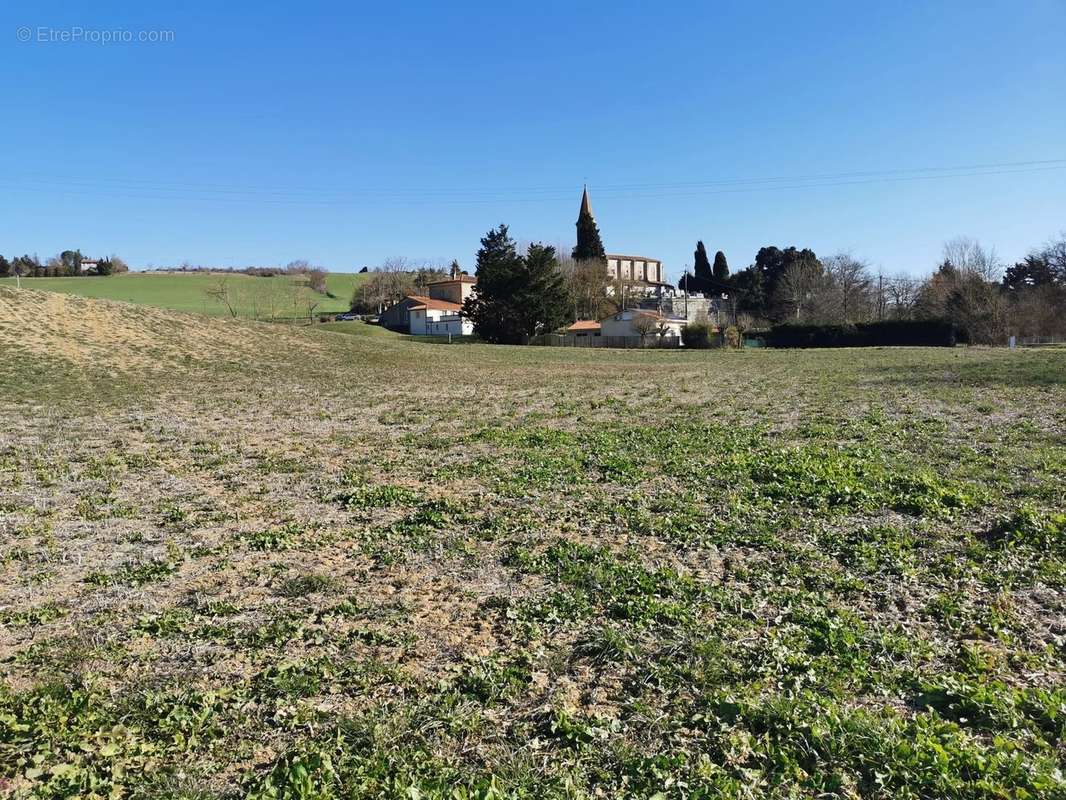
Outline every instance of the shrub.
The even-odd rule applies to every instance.
[[[681,333],[682,344],[687,348],[700,349],[705,349],[711,347],[710,336],[710,330],[708,325],[703,323],[690,323],[682,328]]]
[[[773,347],[815,347],[920,346],[954,346],[959,338],[953,323],[942,320],[890,320],[850,325],[776,325],[766,337],[767,345]]]
[[[729,326],[724,332],[725,340],[729,347],[733,348],[737,348],[741,347],[741,337],[740,332],[736,326]]]

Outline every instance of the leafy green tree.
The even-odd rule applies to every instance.
[[[733,292],[736,296],[736,304],[738,308],[758,316],[764,316],[764,311],[766,304],[766,293],[763,275],[754,265],[737,272],[730,281]]]
[[[2,255],[0,255],[0,277],[9,277],[12,273],[12,267],[9,261]]]
[[[719,288],[729,280],[729,269],[725,254],[720,250],[716,252],[712,269],[712,277],[719,284]]]
[[[109,276],[114,272],[112,260],[109,258],[104,258],[97,261],[96,274],[102,276]]]
[[[761,276],[762,298],[761,309],[751,309],[775,321],[780,321],[789,312],[774,301],[779,296],[778,285],[782,277],[793,267],[802,268],[810,267],[820,272],[822,265],[813,251],[807,248],[800,250],[794,247],[782,249],[772,246],[760,248],[753,267]]]
[[[64,274],[68,276],[77,276],[81,274],[81,264],[83,257],[80,250],[66,250],[60,253],[59,259]]]
[[[11,267],[12,274],[23,276],[38,276],[43,274],[43,269],[37,257],[28,255],[24,255],[13,259]]]

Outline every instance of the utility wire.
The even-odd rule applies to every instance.
[[[572,196],[572,189],[560,189],[470,190],[436,190],[426,189],[385,192],[369,189],[351,190],[342,195],[322,197],[336,190],[290,189],[243,189],[216,185],[172,184],[141,179],[21,176],[13,179],[30,183],[29,187],[7,184],[8,189],[54,194],[89,195],[136,199],[208,202],[250,202],[268,204],[331,206],[389,203],[407,205],[468,205],[507,202],[563,202]],[[785,191],[833,187],[1049,172],[1066,169],[1066,159],[1046,160],[952,167],[932,167],[766,178],[731,179],[694,182],[647,184],[617,184],[597,186],[597,198],[606,199],[685,197],[754,192]],[[107,181],[120,185],[100,186]],[[453,196],[444,192],[460,192]]]

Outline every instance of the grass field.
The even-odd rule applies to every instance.
[[[253,316],[255,302],[265,305],[265,295],[274,292],[280,315],[293,316],[293,277],[266,278],[237,274],[179,273],[126,273],[105,277],[51,278],[23,279],[23,285],[33,289],[100,299],[114,300],[180,311],[228,317],[228,309],[207,294],[224,276],[231,288],[239,315],[246,317]],[[366,277],[362,273],[328,273],[327,290],[334,298],[314,294],[305,286],[299,286],[295,293],[306,316],[306,297],[312,297],[319,302],[315,313],[330,313],[348,310],[355,286]],[[15,278],[0,279],[0,286],[15,286]]]
[[[1063,798],[1066,755],[1066,352],[976,349],[693,352],[429,345],[398,336],[220,320],[0,287],[0,391],[6,399],[0,446],[0,790],[17,797],[318,798]]]

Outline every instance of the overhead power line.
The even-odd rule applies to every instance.
[[[136,199],[326,206],[373,204],[430,205],[458,205],[509,202],[564,202],[573,196],[573,187],[477,188],[447,188],[415,187],[404,189],[301,187],[279,188],[172,182],[142,178],[91,177],[33,173],[12,174],[10,180],[26,185],[7,184],[8,188],[54,194],[89,195]],[[641,183],[596,184],[596,193],[599,200],[706,196],[737,193],[798,190],[834,187],[1050,172],[1066,169],[1066,158],[970,165],[888,169],[771,177],[730,178],[696,181]]]

